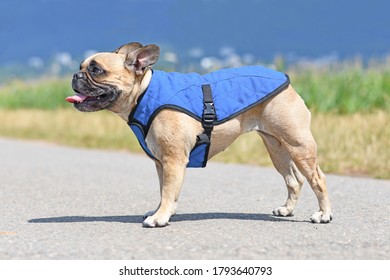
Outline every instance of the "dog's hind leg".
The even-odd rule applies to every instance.
[[[322,172],[318,164],[317,155],[317,146],[310,129],[311,115],[303,101],[291,86],[285,90],[260,106],[258,113],[260,116],[258,124],[258,130],[266,140],[267,147],[272,149],[270,153],[276,167],[284,176],[288,185],[290,199],[286,205],[286,209],[282,208],[282,214],[288,213],[288,204],[296,200],[295,196],[299,195],[299,186],[302,181],[296,169],[307,179],[317,198],[319,205],[319,210],[310,218],[313,223],[328,223],[332,218],[331,208],[327,190],[325,176]],[[276,214],[280,214],[279,210]]]
[[[319,204],[319,211],[313,214],[310,220],[315,223],[329,223],[332,219],[331,208],[326,185],[326,179],[318,164],[317,155],[317,147],[308,125],[303,123],[294,127],[294,122],[290,122],[290,130],[286,130],[278,136],[278,140],[280,143],[280,147],[277,153],[285,154],[281,151],[286,151],[297,168],[292,168],[293,171],[298,169],[308,181],[316,196]],[[290,171],[290,173],[299,174],[299,173]],[[294,166],[291,162],[289,166]],[[295,179],[299,179],[297,175]]]
[[[313,223],[329,223],[333,217],[332,213],[326,185],[326,179],[318,164],[316,153],[316,144],[312,136],[311,139],[307,139],[298,145],[297,146],[295,142],[292,146],[287,144],[287,148],[290,152],[295,163],[298,168],[307,179],[317,198],[319,205],[319,210],[312,215],[310,219]]]
[[[274,136],[264,133],[259,132],[259,134],[262,138],[269,153],[271,159],[274,165],[277,170],[283,177],[285,181],[287,188],[288,194],[287,199],[284,205],[273,210],[273,214],[277,216],[291,216],[294,209],[299,198],[300,194],[301,188],[304,182],[304,178],[297,168],[290,155],[286,149],[282,145]]]

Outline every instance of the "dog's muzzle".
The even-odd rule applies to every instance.
[[[73,75],[73,79],[77,80],[78,79],[86,79],[86,73],[84,72],[80,72],[82,71],[78,72]]]

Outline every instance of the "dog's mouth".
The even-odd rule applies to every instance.
[[[80,94],[82,93],[75,92],[75,95],[67,97],[65,100],[71,103],[81,103],[88,102],[86,103],[102,102],[106,101],[111,98],[110,94],[103,94],[96,96],[91,96]]]
[[[69,96],[64,100],[73,104],[75,108],[81,111],[87,112],[91,112],[105,109],[109,109],[116,101],[121,93],[122,92],[115,87],[111,86],[107,86],[98,88],[94,88],[94,90],[90,90],[89,88],[84,88],[75,84],[73,88],[75,95]],[[80,87],[84,89],[81,92],[79,89]]]

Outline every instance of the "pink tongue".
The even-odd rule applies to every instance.
[[[72,96],[67,97],[65,100],[71,103],[79,103],[83,102],[86,98],[87,97],[81,94],[78,93]]]

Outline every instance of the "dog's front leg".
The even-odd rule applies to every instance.
[[[147,216],[143,223],[143,227],[163,227],[167,225],[171,216],[175,214],[178,199],[185,173],[186,167],[186,163],[180,163],[173,160],[165,160],[163,164],[159,163],[156,164],[157,172],[159,176],[160,186],[161,201],[157,210],[146,214]]]
[[[189,161],[190,150],[194,147],[196,140],[196,136],[202,131],[202,127],[197,121],[183,113],[170,110],[162,110],[155,118],[151,126],[146,139],[149,148],[155,157],[157,172],[159,176],[161,200],[158,209],[154,212],[147,213],[148,217],[143,221],[143,226],[148,227],[162,227],[167,225],[171,216],[175,213],[178,199],[184,178],[186,168]]]

